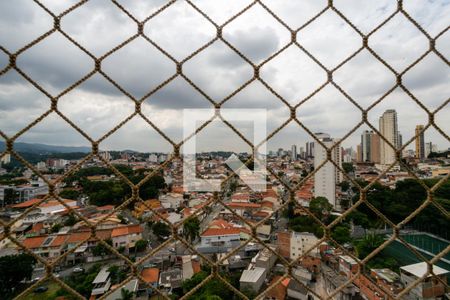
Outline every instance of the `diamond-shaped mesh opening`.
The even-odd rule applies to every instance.
[[[443,17],[450,7],[397,1],[374,3],[339,1],[250,1],[225,4],[226,8],[208,1],[178,1],[147,3],[132,1],[72,1],[62,3],[44,0],[2,3],[4,33],[0,41],[0,105],[2,150],[1,179],[3,194],[0,243],[3,263],[18,258],[27,272],[5,292],[6,298],[90,297],[109,278],[108,288],[100,293],[102,299],[146,297],[194,299],[286,297],[295,293],[318,298],[353,296],[400,298],[432,285],[432,298],[447,293],[448,247],[448,152],[438,152],[433,142],[448,148],[448,91],[446,84],[448,26]],[[252,145],[252,131],[222,115],[222,126],[212,123],[196,124],[195,138],[204,139],[203,151],[210,151],[212,145],[230,148],[251,170],[255,157],[238,152],[267,144],[267,192],[254,192],[219,159],[203,153],[202,161],[216,159],[217,177],[222,180],[220,193],[185,193],[181,179],[183,158],[179,153],[186,141],[180,135],[181,108],[213,107],[262,107],[270,110],[267,139]],[[70,144],[77,147],[74,156],[37,156],[27,152],[22,141]],[[29,207],[20,208],[25,189],[40,178],[48,187]],[[401,266],[423,262],[409,279],[385,285],[390,273],[384,267],[404,276]],[[317,182],[327,172],[335,173],[331,199],[325,198]],[[384,150],[377,162],[372,153],[363,155],[367,141],[376,142],[377,137]],[[384,129],[394,108],[398,113],[398,126],[393,133]],[[306,149],[280,150],[290,138],[306,143]],[[48,133],[62,140],[50,141],[43,139]],[[291,242],[301,244],[293,257]],[[51,209],[43,222],[35,218]],[[259,276],[256,285],[245,280]],[[37,261],[28,264],[23,254]],[[359,152],[348,147],[357,144],[361,147]],[[99,186],[87,188],[96,179]],[[367,248],[364,239],[374,239]],[[178,286],[162,285],[164,280]],[[267,260],[271,265],[259,269]],[[377,119],[386,113],[385,122]],[[200,178],[212,175],[200,172]]]

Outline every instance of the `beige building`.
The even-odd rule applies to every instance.
[[[417,125],[415,129],[415,137],[416,135],[415,142],[415,157],[421,160],[425,159],[426,158],[425,153],[425,147],[424,134],[423,129],[424,131],[424,126],[422,125]]]
[[[396,161],[396,155],[395,151],[392,147],[398,148],[400,144],[399,141],[398,125],[397,114],[395,110],[391,109],[385,111],[379,119],[379,130],[381,134],[386,140],[390,142],[391,146],[386,142],[382,139],[380,139],[380,164],[385,165],[389,165]]]
[[[374,163],[380,163],[380,137],[378,134],[374,133],[372,133],[371,136],[371,161]]]

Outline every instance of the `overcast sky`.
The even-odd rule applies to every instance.
[[[61,112],[94,138],[99,138],[134,111],[134,103],[100,75],[96,74],[60,99],[58,105]],[[51,94],[56,96],[93,69],[93,60],[58,33],[54,33],[18,56],[17,65]],[[61,28],[94,55],[99,57],[137,32],[137,25],[108,0],[92,0],[62,18]],[[175,63],[140,36],[102,62],[102,69],[132,95],[139,99],[175,73]],[[217,41],[184,64],[183,72],[213,100],[219,102],[253,77],[253,68],[222,42]],[[216,36],[215,27],[185,2],[179,1],[145,24],[144,32],[177,60],[181,60]],[[224,27],[223,36],[254,63],[259,63],[289,43],[291,34],[257,3],[248,11]],[[296,104],[326,81],[326,72],[296,46],[291,46],[261,68],[261,77],[291,104]],[[329,10],[297,34],[297,41],[329,69],[334,67],[362,45],[361,37],[333,11]],[[211,103],[182,78],[178,77],[146,99],[142,107],[144,115],[176,142],[182,140],[182,113],[185,108],[212,108]],[[50,108],[50,101],[15,71],[11,70],[0,77],[0,130],[11,137]],[[297,117],[313,132],[326,132],[336,138],[342,137],[357,124],[361,117],[360,112],[334,86],[328,86],[298,108]],[[396,84],[394,75],[365,49],[334,73],[334,80],[365,109]],[[428,39],[402,15],[398,15],[369,38],[369,45],[400,73],[429,48]],[[53,19],[31,0],[4,1],[0,2],[0,45],[13,53],[52,27]],[[404,76],[404,83],[427,107],[434,109],[446,101],[450,94],[450,73],[448,65],[432,52]],[[170,144],[157,134],[142,118],[135,117],[101,144],[102,149],[153,151],[171,151]],[[271,132],[289,118],[289,109],[259,81],[254,81],[224,104],[223,108],[264,108],[268,110],[267,133]],[[416,124],[427,124],[427,114],[404,91],[397,89],[369,112],[369,121],[378,129],[378,117],[387,109],[397,109],[400,129],[404,142],[412,138]],[[335,0],[335,5],[364,33],[368,33],[395,10],[397,0]],[[88,145],[87,141],[56,114],[52,114],[20,137],[19,141],[75,146]],[[450,1],[442,0],[403,1],[405,9],[434,37],[449,25]],[[263,0],[290,28],[298,28],[323,8],[327,1],[311,0]],[[196,138],[200,150],[222,150],[249,151],[245,143],[223,124],[217,123],[209,127]],[[251,2],[242,0],[193,1],[219,25]],[[293,143],[301,147],[311,138],[295,123],[291,123],[268,142],[268,149],[289,148]],[[167,1],[121,0],[121,4],[141,21]],[[425,132],[425,139],[437,144],[441,150],[450,147],[450,143],[433,128]],[[436,121],[446,133],[450,133],[450,103],[436,115]],[[436,47],[448,60],[450,52],[450,32],[448,31],[436,41]],[[40,0],[57,14],[78,1]],[[355,146],[360,140],[360,133],[368,127],[363,126],[342,143],[344,147]],[[248,137],[253,136],[250,123],[233,123]],[[7,65],[8,57],[0,50],[0,70]]]

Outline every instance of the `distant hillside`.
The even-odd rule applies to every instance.
[[[28,143],[18,142],[14,144],[14,149],[18,152],[24,152],[36,154],[64,153],[72,153],[76,152],[80,153],[87,153],[91,151],[91,147],[81,147],[59,146],[50,145],[35,143]],[[0,141],[0,151],[3,151],[5,148],[5,142]]]

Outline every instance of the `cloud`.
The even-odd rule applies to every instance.
[[[134,102],[100,75],[96,74],[59,100],[58,108],[76,124],[97,138],[110,129],[134,111]],[[21,69],[53,95],[57,95],[93,69],[94,61],[57,32],[19,55],[17,62]],[[88,2],[62,18],[61,28],[94,55],[102,55],[137,32],[137,25],[111,2],[102,0]],[[101,64],[104,72],[135,97],[140,98],[174,74],[176,64],[163,53],[139,36],[132,42],[106,58]],[[183,64],[183,74],[215,101],[221,101],[254,76],[252,67],[221,41],[217,40]],[[216,28],[184,1],[178,1],[145,24],[144,32],[177,60],[181,60],[216,37]],[[290,32],[259,5],[255,4],[249,10],[226,25],[223,30],[223,37],[255,63],[259,63],[290,42]],[[261,77],[280,95],[293,105],[306,97],[326,80],[326,73],[297,47],[291,46],[261,68]],[[142,107],[142,113],[177,143],[182,137],[182,114],[184,108],[211,108],[212,104],[179,75],[171,82],[146,99]],[[331,10],[297,33],[298,42],[328,67],[331,68],[361,46],[361,37]],[[0,130],[12,136],[51,107],[49,99],[12,70],[0,77]],[[332,75],[334,80],[364,108],[382,96],[395,82],[394,74],[365,49]],[[53,19],[33,1],[0,1],[0,45],[14,52],[53,27]],[[360,112],[335,88],[328,86],[298,109],[298,116],[314,131],[328,132],[339,139],[360,119]],[[384,59],[401,71],[429,48],[428,39],[400,14],[371,36],[368,44]],[[434,109],[448,99],[450,75],[446,64],[434,54],[429,54],[424,60],[406,73],[403,82],[424,104]],[[268,112],[268,133],[280,126],[290,115],[288,108],[263,85],[256,80],[223,104],[225,108],[266,108]],[[364,33],[370,32],[396,9],[396,1],[376,1],[336,0],[334,5]],[[396,90],[368,113],[370,121],[377,128],[377,118],[388,108],[396,109],[399,116],[399,126],[405,140],[413,136],[415,125],[427,121],[423,111],[402,90]],[[139,150],[153,149],[171,151],[170,144],[160,141],[146,122],[139,118],[129,123],[105,142],[104,147],[110,149],[135,148]],[[79,145],[87,142],[59,117],[53,114],[23,136],[21,140],[54,144]],[[449,1],[406,1],[404,7],[433,37],[448,26],[447,16],[450,10]],[[264,0],[263,2],[292,28],[298,28],[323,9],[327,1]],[[250,1],[200,1],[193,2],[219,25],[246,6]],[[269,149],[288,148],[293,144],[301,145],[311,139],[295,125],[290,124],[269,142]],[[167,2],[161,1],[120,0],[121,4],[141,21]],[[206,139],[212,148],[240,147],[227,130],[218,127],[216,136],[210,132]],[[74,1],[42,0],[57,15],[68,8]],[[431,130],[426,135],[427,141],[437,142],[440,148],[449,148],[449,143],[435,131]],[[448,31],[435,42],[442,54],[449,53]],[[360,140],[360,129],[344,142],[344,146],[355,146]],[[437,116],[442,127],[450,123],[445,109]],[[0,69],[7,63],[9,58],[0,51]]]

